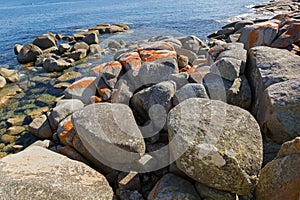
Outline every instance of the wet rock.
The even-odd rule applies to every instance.
[[[267,45],[267,46],[271,45],[273,41],[276,37],[278,33],[279,29],[279,24],[282,22],[278,20],[270,20],[270,21],[258,23],[251,26],[247,26],[241,29],[240,32],[240,37],[239,42],[241,42],[245,44],[245,49],[249,49],[256,46]]]
[[[299,198],[300,173],[298,167],[300,163],[300,138],[298,137],[293,140],[283,144],[278,154],[277,158],[270,162],[261,170],[258,183],[256,189],[256,198],[259,199],[277,200],[282,199],[295,199]],[[275,191],[276,195],[273,195]]]
[[[120,43],[114,40],[110,40],[108,43],[108,48],[111,49],[118,49],[122,47]]]
[[[54,88],[60,89],[64,89],[68,88],[71,84],[71,83],[66,82],[63,82],[53,85]]]
[[[14,47],[14,51],[15,55],[18,55],[23,47],[22,45],[18,44],[17,43]]]
[[[69,81],[75,79],[77,79],[83,76],[82,75],[80,72],[70,71],[72,72],[68,72],[58,77],[57,80],[62,82]]]
[[[74,59],[75,61],[80,60],[86,57],[87,55],[87,50],[85,49],[79,49],[74,51],[73,51],[68,54],[68,57]]]
[[[35,40],[34,39],[33,44],[37,46],[41,49],[43,50],[53,47],[55,47],[57,43],[56,38],[50,35],[43,35],[41,36],[37,36]]]
[[[84,105],[80,100],[76,99],[64,99],[59,101],[54,109],[50,112],[49,117],[49,121],[53,130],[56,131],[59,123],[74,112],[84,107]]]
[[[177,90],[173,98],[173,105],[175,106],[187,99],[192,98],[209,98],[206,92],[205,87],[201,84],[194,83],[191,83],[184,85],[181,89]]]
[[[89,50],[87,49],[89,49],[89,45],[87,43],[83,42],[78,42],[73,45],[75,46],[73,46],[71,51],[75,51],[81,49]]]
[[[66,98],[73,99],[78,99],[82,101],[83,103],[87,104],[91,103],[90,98],[96,94],[96,82],[95,84],[96,77],[85,77],[73,83],[64,91],[65,95]]]
[[[10,82],[16,82],[20,80],[20,78],[16,70],[12,70],[4,68],[0,68],[0,75],[1,75],[5,78]]]
[[[101,56],[102,54],[102,47],[101,49],[100,45],[96,44],[93,44],[89,46],[89,56]]]
[[[209,187],[198,182],[196,182],[195,187],[199,194],[202,199],[217,200],[238,200],[238,198],[236,194],[234,194],[224,191],[219,190],[212,188]]]
[[[300,57],[293,54],[285,50],[278,49],[267,47],[256,47],[250,50],[250,63],[247,74],[253,92],[254,100],[251,111],[256,118],[264,133],[273,140],[278,143],[281,143],[291,139],[299,135],[299,117],[300,115],[298,111],[299,103],[299,77],[300,69],[299,65],[300,61]]]
[[[63,54],[67,52],[71,49],[71,46],[70,45],[66,43],[62,43],[61,45],[60,43],[58,50],[60,54]]]
[[[37,46],[32,44],[27,44],[25,45],[24,45],[20,52],[17,56],[17,59],[19,63],[24,64],[31,62],[35,62],[38,55],[39,55],[43,54],[42,50]]]
[[[17,154],[11,155],[1,159],[1,169],[0,171],[2,179],[0,186],[2,193],[2,197],[5,199],[31,198],[32,199],[81,199],[113,199],[113,192],[111,188],[103,175],[82,163],[73,161],[64,156],[58,154],[41,147],[30,147]],[[28,188],[25,191],[24,188]]]
[[[99,44],[99,40],[98,35],[94,32],[95,33],[91,33],[87,35],[83,38],[83,42],[84,42],[89,45],[95,44]]]
[[[236,23],[235,22],[234,29],[236,31],[237,31],[243,28],[248,25],[252,25],[255,23],[251,20],[247,19],[239,21]]]
[[[179,168],[189,176],[195,180],[205,185],[219,190],[223,190],[242,195],[250,195],[253,191],[262,162],[262,139],[259,127],[253,116],[246,111],[238,107],[229,105],[220,101],[209,100],[200,98],[192,98],[181,103],[171,110],[168,116],[168,126],[169,138],[172,142],[170,145],[170,151],[173,158],[177,158],[176,163]]]
[[[72,67],[72,64],[62,59],[59,59],[57,60],[53,58],[48,58],[44,60],[43,64],[43,68],[48,72],[57,72],[62,71],[68,68]]]
[[[99,104],[91,104],[72,114],[72,121],[83,144],[88,151],[99,161],[108,166],[115,168],[122,168],[127,171],[127,170],[131,170],[126,167],[127,163],[129,168],[132,168],[131,164],[142,156],[145,152],[145,144],[142,136],[137,126],[134,118],[132,112],[129,107],[123,104],[116,104],[103,103]]]
[[[0,141],[6,144],[13,144],[17,138],[17,136],[13,136],[8,134],[4,134],[0,136],[2,137],[1,138]]]
[[[53,133],[46,115],[41,115],[40,117],[36,118],[29,124],[28,128],[31,133],[37,137],[43,139],[48,139],[52,138]]]
[[[12,118],[7,119],[6,124],[9,126],[13,126],[22,125],[25,119],[25,118],[23,115],[22,117],[18,117]]]
[[[4,77],[0,75],[0,89],[1,89],[6,86],[7,83],[5,78]]]
[[[177,176],[173,174],[169,173],[169,174],[164,175],[157,183],[152,190],[148,196],[147,200],[156,200],[175,199],[183,199],[196,200],[200,199],[200,198],[193,185],[188,181]]]
[[[7,130],[7,134],[12,135],[17,135],[21,133],[26,130],[25,127],[21,126],[11,126],[13,127],[9,127]]]

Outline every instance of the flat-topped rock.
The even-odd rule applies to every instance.
[[[84,164],[80,162],[70,160],[66,157],[50,151],[44,148],[34,146],[26,149],[18,154],[10,155],[0,160],[0,176],[1,174],[0,190],[1,198],[8,199],[72,199],[105,199],[109,200],[113,199],[113,192],[107,181],[103,175]]]

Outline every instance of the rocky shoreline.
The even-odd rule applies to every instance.
[[[69,71],[58,78],[72,82],[60,87],[65,88],[63,97],[54,100],[58,103],[51,109],[42,109],[31,114],[28,129],[38,140],[29,147],[16,154],[8,155],[0,160],[0,174],[2,178],[0,185],[0,197],[6,199],[28,198],[33,199],[118,199],[122,200],[207,199],[300,199],[300,172],[298,168],[300,161],[300,24],[298,17],[300,1],[275,1],[253,7],[259,12],[272,12],[275,16],[270,19],[250,20],[246,19],[229,24],[210,36],[211,40],[207,43],[194,36],[177,37],[169,36],[161,36],[153,37],[148,40],[128,43],[124,42],[110,41],[107,50],[100,49],[98,38],[98,34],[126,31],[129,27],[125,25],[101,25],[90,27],[86,33],[67,37],[50,33],[36,37],[33,44],[14,46],[19,63],[34,62],[36,66],[42,66],[47,72],[62,71],[72,66],[89,54],[96,59],[106,51],[114,52],[113,60],[85,69],[86,74]],[[5,81],[19,81],[15,72],[5,70],[0,72]],[[16,134],[22,132],[20,124],[21,119],[10,119],[12,132]],[[15,134],[5,133],[7,138],[1,137],[2,142]]]

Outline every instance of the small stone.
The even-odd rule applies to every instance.
[[[5,87],[7,83],[5,78],[4,77],[0,75],[0,89],[4,88]]]
[[[49,107],[47,106],[43,107],[42,107],[34,110],[29,113],[28,114],[29,118],[33,120],[34,119],[41,116],[41,115],[47,113],[45,112],[49,111]]]
[[[10,144],[14,143],[17,138],[17,136],[13,136],[8,134],[3,134],[1,137],[1,141],[6,144]]]
[[[68,82],[63,82],[53,85],[54,88],[61,89],[66,89],[67,88],[72,84]]]
[[[63,54],[67,52],[71,49],[71,46],[69,44],[65,43],[61,44],[60,44],[58,49],[60,54]]]
[[[30,132],[37,137],[43,139],[48,139],[52,138],[53,132],[52,134],[52,130],[45,114],[44,114],[39,117],[34,119],[29,125],[29,127],[28,127]]]
[[[17,135],[21,133],[26,130],[25,127],[21,126],[13,126],[7,129],[7,134],[12,135]]]
[[[57,60],[53,58],[48,58],[46,59],[45,59],[43,63],[43,67],[46,71],[51,72],[57,72],[62,71],[68,68],[72,67],[72,64],[62,59],[59,59]]]
[[[91,33],[87,35],[83,38],[83,42],[87,43],[89,45],[93,44],[97,44],[99,43],[99,39],[97,34],[94,32],[95,33]]]
[[[77,44],[76,42],[72,48],[72,51],[75,51],[81,49],[88,50],[89,49],[89,45],[87,43],[83,42],[77,42]]]
[[[20,80],[20,78],[16,70],[12,70],[4,68],[1,68],[0,66],[0,75],[1,75],[8,80],[8,81],[14,83],[12,82],[16,82]]]
[[[79,72],[71,71],[72,72],[68,72],[58,77],[57,80],[62,82],[69,81],[80,77],[83,75]]]
[[[132,172],[127,173],[125,172],[121,172],[118,177],[118,185],[120,189],[133,190],[140,190],[141,186],[139,175],[137,172],[132,171]]]
[[[23,117],[21,117],[11,118],[7,119],[6,124],[9,126],[13,126],[22,125],[25,119],[24,115]]]
[[[69,56],[67,57],[74,59],[75,61],[80,60],[86,57],[87,53],[87,50],[83,49],[80,49],[73,51],[67,55]]]

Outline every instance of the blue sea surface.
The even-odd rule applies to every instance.
[[[147,39],[152,36],[159,35],[195,35],[204,40],[208,34],[215,31],[224,24],[217,20],[223,20],[232,16],[235,16],[251,12],[247,6],[263,2],[265,0],[205,0],[187,0],[183,1],[179,0],[149,0],[145,1],[131,0],[112,0],[108,1],[98,0],[67,0],[63,1],[59,0],[50,0],[46,1],[34,0],[12,0],[1,2],[0,11],[0,66],[7,65],[11,68],[18,64],[13,53],[13,47],[15,43],[23,44],[33,42],[33,36],[45,33],[49,31],[56,33],[69,34],[79,29],[102,23],[128,23],[131,28],[131,34],[127,37],[136,40]]]

